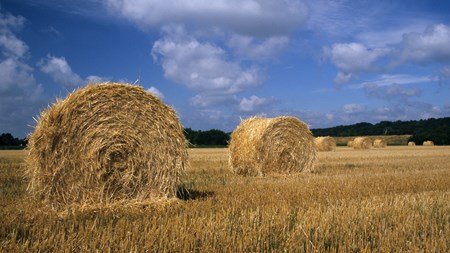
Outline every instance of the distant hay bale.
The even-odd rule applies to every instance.
[[[409,141],[408,144],[408,146],[416,146],[415,142],[411,141]]]
[[[334,151],[336,148],[336,142],[334,138],[329,136],[324,136],[326,137],[316,137],[314,141],[315,141],[315,144],[317,151]]]
[[[352,148],[353,147],[355,149],[362,150],[366,150],[371,148],[372,146],[372,142],[369,138],[365,137],[358,137],[353,140]]]
[[[353,140],[351,140],[347,142],[347,147],[353,147]]]
[[[434,142],[432,141],[424,141],[423,144],[423,146],[434,146]]]
[[[375,141],[374,139],[373,146],[373,147],[378,148],[385,148],[387,145],[386,141],[382,139],[376,139]]]
[[[314,139],[307,125],[295,117],[285,116],[280,117],[270,118],[255,117],[242,121],[232,134],[229,146],[229,150],[230,154],[229,161],[231,169],[234,173],[242,175],[264,175],[270,173],[277,173],[286,174],[304,171],[312,171],[316,157],[316,151],[314,143]]]
[[[175,197],[180,181],[180,177],[187,165],[188,156],[182,127],[174,110],[155,96],[138,86],[114,83],[90,84],[73,92],[63,100],[58,101],[41,114],[34,131],[29,138],[29,154],[26,161],[26,173],[30,181],[28,189],[30,193],[54,206],[59,207],[71,204],[105,204],[115,202],[136,202]]]

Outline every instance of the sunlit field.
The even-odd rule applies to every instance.
[[[244,177],[234,175],[228,170],[228,149],[190,149],[190,167],[183,179],[179,199],[131,206],[118,206],[87,208],[59,213],[50,211],[38,202],[29,198],[26,193],[27,184],[22,175],[24,151],[0,151],[0,251],[9,252],[216,252],[450,252],[450,146],[416,147],[397,146],[388,148],[356,151],[346,147],[339,147],[333,152],[319,152],[314,172],[291,175],[274,175],[263,177]]]

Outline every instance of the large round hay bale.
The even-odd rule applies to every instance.
[[[54,206],[63,206],[69,204],[97,204],[126,201],[136,202],[175,197],[181,176],[187,163],[186,142],[181,125],[175,111],[155,96],[146,91],[142,87],[124,84],[105,83],[85,86],[71,93],[63,100],[58,101],[42,113],[33,132],[29,138],[29,153],[26,163],[26,171],[30,181],[28,189],[31,193]]]
[[[366,150],[371,148],[372,146],[372,142],[369,138],[365,137],[358,137],[353,140],[352,148],[353,147],[355,149],[362,150]]]
[[[353,140],[351,140],[347,142],[347,147],[353,147]]]
[[[253,117],[241,122],[239,126],[234,131],[231,136],[229,147],[230,156],[229,161],[231,169],[234,173],[242,175],[263,175],[271,173],[276,173],[287,174],[304,171],[312,171],[316,157],[316,151],[314,143],[314,139],[307,125],[295,117],[285,116],[272,118]]]
[[[334,138],[329,136],[324,136],[322,137],[316,137],[314,141],[315,141],[315,144],[317,151],[334,151],[336,148],[336,142]]]
[[[411,141],[409,141],[408,144],[408,146],[416,146],[415,142]]]
[[[386,141],[382,139],[376,139],[375,141],[374,139],[373,146],[373,147],[378,148],[385,148],[387,145]]]
[[[423,146],[434,146],[434,142],[432,141],[424,141],[423,144]]]

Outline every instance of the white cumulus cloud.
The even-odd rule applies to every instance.
[[[334,82],[338,84],[342,84],[350,82],[354,77],[354,74],[352,73],[348,73],[338,72],[334,80]]]
[[[25,127],[25,122],[31,124],[32,116],[36,115],[38,109],[42,104],[42,98],[43,90],[41,85],[37,83],[33,74],[34,69],[27,64],[25,56],[29,49],[26,43],[17,37],[15,33],[21,29],[25,21],[23,17],[11,15],[0,10],[0,51],[1,55],[0,60],[0,115],[2,115],[2,120],[0,123],[0,132],[8,132],[19,137],[25,137],[23,133],[32,130]]]
[[[108,78],[92,75],[86,77],[84,82],[88,84],[89,83],[102,83],[110,80],[106,79]]]
[[[17,95],[21,93],[36,93],[32,90],[39,91],[42,89],[37,84],[33,75],[33,68],[26,64],[24,57],[28,51],[28,47],[25,42],[24,42],[15,36],[14,32],[21,29],[25,21],[24,17],[14,16],[8,13],[0,12],[0,51],[3,56],[0,60],[0,94],[5,95]]]
[[[4,12],[0,12],[0,32],[7,32],[9,33],[14,31],[15,30],[21,30],[26,20],[24,17],[20,16],[15,16],[9,13]]]
[[[330,59],[333,64],[340,70],[334,80],[338,84],[343,84],[349,82],[354,78],[356,73],[374,71],[378,71],[383,68],[375,65],[377,61],[391,52],[391,49],[385,48],[368,48],[364,45],[360,43],[339,43],[334,45],[330,48],[326,46],[323,50],[324,56]]]
[[[219,27],[223,29],[227,29],[235,33],[262,37],[285,34],[297,29],[306,19],[308,11],[306,6],[299,0],[283,0],[285,1],[271,0],[258,1],[250,0],[194,0],[186,1],[168,0],[164,1],[154,0],[106,0],[106,8],[112,13],[117,14],[137,24],[142,27],[153,26],[161,26],[167,24],[188,24],[200,27]]]
[[[239,104],[239,111],[246,112],[253,112],[258,110],[265,106],[272,104],[275,100],[272,98],[261,98],[257,96],[253,95],[251,97],[242,99]]]
[[[410,61],[418,63],[446,62],[450,61],[450,27],[443,24],[435,24],[437,25],[430,26],[422,33],[407,33],[403,35],[402,47],[400,55],[401,62]]]
[[[410,26],[400,27],[382,32],[367,31],[359,35],[360,40],[375,46],[370,48],[366,44],[360,43],[340,43],[334,44],[330,47],[323,47],[323,53],[324,57],[330,60],[339,70],[334,81],[339,84],[347,83],[355,79],[358,73],[369,72],[380,72],[395,69],[393,68],[403,64],[413,63],[423,65],[448,63],[450,59],[450,27],[443,24],[437,24],[429,26],[424,32],[405,32],[425,26],[422,23],[415,23]],[[384,36],[389,37],[389,42],[376,41]],[[402,40],[395,40],[396,36]]]
[[[236,52],[240,56],[245,58],[254,59],[268,59],[273,58],[279,54],[287,45],[290,39],[286,36],[274,36],[260,41],[256,41],[253,37],[235,34],[229,39],[228,46]]]
[[[47,57],[42,59],[38,64],[40,66],[40,70],[44,73],[50,75],[56,83],[60,84],[67,87],[74,87],[89,83],[105,82],[106,78],[101,77],[93,75],[89,76],[84,79],[80,77],[77,73],[74,72],[65,58],[66,57],[57,57],[49,55]]]
[[[166,36],[154,43],[152,50],[152,54],[155,60],[161,63],[164,71],[164,75],[167,79],[171,80],[195,90],[205,93],[220,93],[233,94],[250,87],[259,86],[262,80],[260,70],[256,67],[251,67],[245,68],[241,67],[239,62],[227,60],[226,51],[219,47],[213,44],[205,42],[201,42],[185,33],[183,27],[177,26],[175,27],[165,27]]]
[[[325,56],[329,57],[332,62],[343,72],[347,73],[376,70],[376,67],[372,64],[382,57],[388,54],[390,50],[386,48],[368,48],[364,45],[360,43],[339,43],[334,45],[330,48],[325,48],[324,50]]]
[[[17,30],[21,30],[25,22],[24,18],[20,16],[16,16],[6,13],[0,12],[0,46],[2,53],[5,57],[10,57],[19,58],[23,57],[28,50],[28,46],[24,42],[17,38],[14,32]]]
[[[4,49],[2,53],[8,57],[12,57],[19,58],[23,56],[28,50],[28,46],[22,41],[12,34],[1,34],[0,37],[0,46]]]
[[[147,91],[153,94],[161,99],[164,99],[164,94],[155,87],[153,86],[152,86],[148,89],[147,90]]]
[[[42,72],[50,75],[54,80],[56,82],[68,87],[81,85],[83,82],[82,78],[78,74],[74,73],[64,57],[56,57],[49,55],[40,61],[39,65]]]

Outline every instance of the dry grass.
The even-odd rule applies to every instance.
[[[324,136],[326,137],[316,137],[314,141],[315,141],[315,144],[317,151],[334,151],[336,148],[336,142],[334,138],[329,136]]]
[[[56,208],[67,209],[73,204],[84,206],[88,205],[109,204],[116,202],[143,202],[154,199],[175,197],[187,160],[186,142],[181,125],[173,109],[167,106],[156,97],[139,86],[121,84],[105,83],[86,86],[71,93],[64,100],[60,100],[42,113],[34,131],[29,139],[29,155],[27,159],[26,173],[30,183],[28,189],[37,198]]]
[[[6,158],[7,159],[18,159],[22,160],[23,158],[27,153],[27,151],[25,150],[1,150],[0,153],[0,159]]]
[[[155,203],[143,205],[139,208],[119,206],[74,213],[61,217],[52,213],[39,212],[39,203],[26,197],[26,183],[20,173],[23,168],[23,157],[9,157],[0,151],[0,252],[7,252],[232,252],[448,252],[450,224],[450,159],[448,146],[418,147],[412,149],[405,146],[374,149],[369,152],[345,147],[338,147],[335,152],[319,152],[316,164],[316,172],[262,177],[243,177],[235,175],[228,170],[228,149],[189,149],[191,166],[182,179],[185,189],[190,190],[180,200],[162,204]]]
[[[271,118],[253,117],[243,121],[239,125],[232,133],[229,146],[230,152],[230,156],[229,161],[231,169],[234,173],[241,175],[265,175],[269,173],[280,173],[287,174],[304,171],[312,171],[316,157],[316,151],[313,137],[308,127],[305,123],[294,117],[282,116],[283,117]]]

